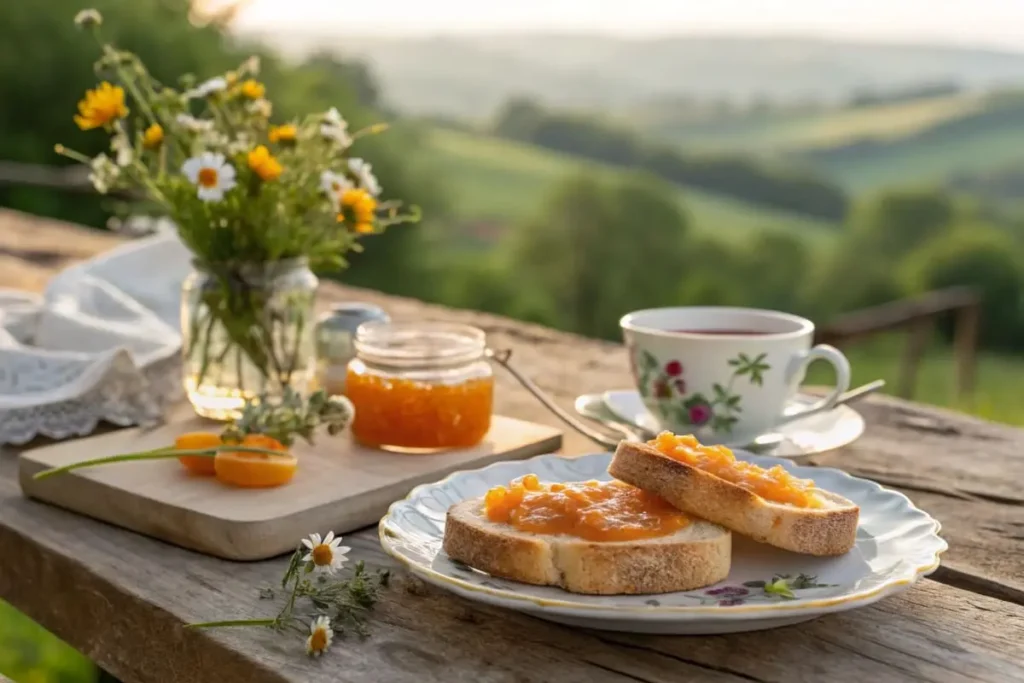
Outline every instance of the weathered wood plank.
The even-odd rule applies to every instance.
[[[1024,431],[962,415],[887,398],[876,398],[859,405],[869,426],[863,438],[846,450],[814,459],[820,464],[835,466],[898,489],[943,523],[942,535],[950,542],[950,551],[943,557],[944,570],[936,578],[1024,604],[1024,496],[1019,483],[1024,480]],[[976,581],[965,581],[963,577],[977,577]]]
[[[1024,608],[929,581],[907,593],[860,610],[770,632],[701,638],[638,636],[569,629],[505,611],[478,606],[431,589],[414,580],[398,580],[378,610],[370,640],[341,642],[331,657],[318,662],[305,659],[299,638],[250,629],[198,633],[181,629],[182,622],[272,615],[275,606],[257,598],[257,588],[273,583],[283,569],[284,560],[230,565],[20,498],[11,477],[13,463],[6,457],[0,464],[0,545],[5,557],[18,557],[0,570],[0,594],[127,682],[339,681],[631,681],[829,681],[861,683],[865,680],[984,681],[1024,680],[1018,661],[1024,656]],[[376,566],[389,565],[371,529],[351,538],[354,556]]]

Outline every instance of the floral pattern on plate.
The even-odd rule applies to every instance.
[[[939,523],[911,503],[904,495],[835,469],[797,466],[782,459],[737,452],[737,456],[766,467],[780,464],[798,477],[813,478],[820,487],[851,499],[862,508],[856,547],[841,558],[822,558],[793,554],[733,535],[733,566],[725,582],[699,590],[653,595],[588,596],[569,593],[558,588],[524,584],[487,575],[448,558],[441,549],[447,508],[463,500],[482,495],[491,487],[531,472],[547,482],[611,479],[606,471],[611,455],[606,453],[570,458],[546,454],[522,461],[500,462],[477,470],[457,472],[442,481],[416,487],[405,500],[394,503],[379,525],[382,547],[420,578],[472,600],[520,610],[550,620],[587,627],[637,632],[710,634],[770,628],[868,604],[903,589],[935,569],[947,544],[938,536]]]

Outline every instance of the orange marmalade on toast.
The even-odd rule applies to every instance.
[[[536,475],[530,474],[513,481],[508,487],[498,486],[489,490],[484,499],[485,516],[492,522],[508,524],[521,531],[539,534],[567,534],[591,541],[628,541],[668,535],[691,524],[689,518],[661,498],[619,481],[603,482],[594,481],[567,483],[541,484]]]
[[[805,508],[820,508],[824,505],[812,480],[796,478],[779,465],[768,469],[743,461],[737,460],[731,450],[723,446],[703,446],[691,435],[674,435],[666,430],[648,443],[662,454],[713,475],[751,492],[768,501]]]

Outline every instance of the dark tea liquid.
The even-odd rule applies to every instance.
[[[722,335],[749,336],[769,334],[770,333],[758,330],[740,329],[698,329],[694,330],[688,329],[680,329],[678,330],[671,330],[671,332],[699,335]]]

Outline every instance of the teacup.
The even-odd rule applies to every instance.
[[[850,363],[840,351],[829,345],[812,346],[814,323],[799,316],[768,310],[727,307],[678,307],[641,310],[627,314],[620,321],[636,386],[645,404],[664,429],[679,433],[692,433],[706,443],[732,443],[749,441],[787,422],[833,408],[839,396],[850,387]],[[826,397],[810,405],[788,405],[797,394],[809,364],[818,359],[827,361],[835,368],[836,385]]]

